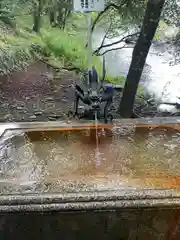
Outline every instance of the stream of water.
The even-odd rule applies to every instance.
[[[95,124],[96,138],[95,140],[96,144],[95,155],[96,167],[99,167],[101,162],[101,158],[99,149],[99,145],[98,132],[98,121],[97,112],[95,112]]]

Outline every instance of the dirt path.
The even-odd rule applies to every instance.
[[[73,86],[75,82],[79,81],[77,76],[67,72],[62,73],[58,79],[52,80],[52,70],[47,68],[45,64],[39,63],[35,63],[28,67],[25,71],[21,72],[13,72],[10,76],[6,76],[0,77],[0,100],[1,106],[0,117],[0,121],[43,121],[61,119],[67,118],[66,114],[72,106],[73,102],[73,95],[74,93]]]
[[[0,104],[1,102],[0,120],[1,122],[6,121],[39,121],[58,120],[67,119],[67,114],[70,109],[72,109],[74,98],[74,89],[73,87],[75,83],[80,83],[79,77],[71,72],[63,72],[57,79],[53,79],[53,74],[52,69],[49,69],[45,64],[41,63],[34,63],[28,67],[25,71],[19,72],[14,72],[10,75],[0,77]],[[119,99],[119,93],[117,93],[115,97],[115,101],[118,105]]]

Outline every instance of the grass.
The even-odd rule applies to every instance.
[[[10,33],[5,33],[0,35],[0,74],[2,75],[7,74],[15,70],[20,70],[28,65],[28,64],[32,59],[32,55],[30,49],[30,45],[22,39]]]
[[[49,25],[46,17],[43,17],[42,27],[40,36],[36,34],[31,31],[33,22],[29,16],[24,16],[17,19],[17,26],[18,34],[7,32],[0,36],[0,74],[6,74],[14,70],[19,70],[33,61],[35,56],[34,53],[40,54],[46,57],[50,63],[59,67],[64,66],[64,67],[77,68],[81,69],[83,68],[87,68],[87,52],[85,48],[86,38],[86,17],[82,14],[77,14],[72,16],[67,23],[67,28],[63,31],[57,28],[53,28]],[[100,58],[96,56],[93,56],[92,63],[96,68],[100,76],[102,72],[102,62]],[[120,84],[124,82],[124,76],[115,77],[107,76],[107,80],[111,82]]]

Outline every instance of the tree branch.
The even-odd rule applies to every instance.
[[[111,22],[107,30],[108,31],[106,31],[100,46],[99,46],[97,50],[97,54],[96,55],[99,53],[99,49],[103,48],[107,35],[108,34],[110,30],[112,25],[112,20]],[[96,51],[95,50],[95,52],[96,52]]]
[[[123,0],[123,2],[119,5],[115,5],[117,4],[112,3],[106,6],[102,12],[100,12],[94,21],[91,29],[93,33],[93,31],[98,21],[100,20],[101,16],[111,8],[114,8],[118,10],[124,5],[125,5],[125,4],[127,0]]]
[[[135,36],[139,34],[140,34],[140,32],[136,32],[138,33],[130,34],[124,37],[117,41],[104,45],[101,44],[100,47],[97,48],[93,53],[93,54],[98,55],[99,55],[100,50],[104,48],[111,47],[114,45],[118,44],[125,41],[127,38]],[[122,48],[117,48],[120,49]],[[109,51],[108,49],[107,51]],[[124,46],[125,48],[125,45]]]
[[[105,33],[105,34],[102,41],[101,46],[103,46],[105,42],[107,36],[112,26],[112,20],[106,32]]]
[[[102,56],[109,52],[119,50],[125,48],[133,48],[131,47],[125,47],[125,44],[124,46],[115,48],[109,49],[100,54],[100,53],[96,56]]]
[[[49,67],[53,69],[57,72],[63,70],[72,71],[81,72],[83,71],[79,68],[75,67],[68,67],[70,68],[66,67],[58,67],[54,65],[49,63],[49,62],[44,59],[40,58],[36,56],[37,59],[41,62],[45,64]]]
[[[93,32],[96,25],[100,19],[103,14],[107,12],[110,8],[116,8],[114,9],[118,10],[126,4],[127,0],[123,0],[123,2],[119,5],[115,5],[117,4],[112,3],[106,6],[104,10],[98,14],[98,15],[95,19],[92,25],[91,32]],[[87,48],[87,44],[88,45],[86,42],[85,48]]]

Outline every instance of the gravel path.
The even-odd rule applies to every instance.
[[[44,121],[60,119],[67,118],[66,114],[72,106],[74,93],[73,86],[76,81],[79,81],[77,76],[67,72],[62,73],[57,79],[53,79],[53,74],[52,69],[48,69],[45,64],[39,63],[35,63],[30,66],[24,71],[20,72],[15,72],[8,76],[2,76],[0,79],[0,100],[1,104],[0,119],[1,122],[6,121]]]

